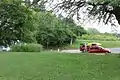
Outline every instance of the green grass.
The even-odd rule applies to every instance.
[[[114,48],[118,47],[116,48],[120,47],[120,41],[105,41],[93,40],[77,40],[73,45],[72,47],[75,48],[79,48],[80,47],[80,43],[87,42],[87,43],[92,42],[96,42],[101,43],[103,47],[108,48]]]
[[[71,54],[61,54],[53,52],[49,52],[33,53],[23,53],[25,52],[19,53],[12,53],[8,52],[10,53],[0,53],[0,80],[120,80],[120,57],[117,55],[98,56],[94,55],[89,55]]]

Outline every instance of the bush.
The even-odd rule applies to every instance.
[[[42,45],[38,44],[15,44],[17,45],[12,45],[11,47],[11,51],[14,52],[38,52],[42,51],[43,48]]]
[[[116,41],[120,39],[115,36],[111,35],[99,34],[84,34],[86,35],[81,35],[83,36],[78,38],[80,39],[87,40],[95,40],[108,41]]]

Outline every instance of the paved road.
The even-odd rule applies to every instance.
[[[82,52],[78,50],[80,49],[76,49],[72,50],[63,50],[60,52],[72,53],[78,53]],[[118,54],[120,54],[120,48],[107,48],[111,50],[111,53]]]
[[[107,48],[111,50],[111,53],[115,53],[120,54],[120,48]]]

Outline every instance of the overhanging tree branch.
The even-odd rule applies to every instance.
[[[98,18],[99,21],[103,20],[103,21],[106,25],[109,21],[110,22],[111,19],[110,18],[114,17],[111,15],[115,15],[116,18],[119,24],[120,24],[120,18],[119,20],[120,14],[120,7],[115,6],[114,7],[113,2],[106,0],[102,2],[99,2],[95,1],[97,2],[92,2],[92,0],[91,1],[81,0],[62,0],[62,3],[59,4],[61,5],[57,4],[57,9],[61,10],[68,11],[70,15],[73,11],[74,14],[72,15],[77,15],[77,17],[81,17],[79,16],[80,12],[80,9],[84,7],[87,7],[86,12],[88,15],[88,17],[95,16],[97,20]]]

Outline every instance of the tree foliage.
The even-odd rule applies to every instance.
[[[120,3],[120,0],[62,0],[61,3],[57,4],[56,7],[57,5],[56,9],[61,9],[63,10],[72,16],[77,15],[78,19],[82,18],[81,17],[79,13],[81,12],[81,10],[86,9],[86,11],[84,10],[84,13],[87,13],[86,17],[87,15],[90,19],[91,15],[93,20],[94,19],[96,18],[100,20],[101,21],[102,19],[104,23],[108,23],[108,22],[112,23],[112,21],[114,17],[115,16],[119,24],[120,24],[120,14],[119,16],[120,12],[120,5],[119,7]],[[112,24],[113,26],[114,24],[114,23]]]
[[[45,7],[45,3],[49,0],[24,0],[25,5],[28,7],[33,9],[37,11],[45,11],[46,10]]]
[[[62,20],[58,18],[56,18],[56,16],[49,12],[43,13],[39,13],[41,12],[37,13],[37,15],[38,21],[37,19],[39,26],[38,24],[38,29],[36,38],[38,42],[39,43],[43,45],[48,48],[49,47],[58,47],[68,44],[70,44],[72,38],[73,43],[76,37],[77,36],[81,35],[87,32],[82,32],[85,31],[84,29],[79,26],[80,27],[76,26],[76,25],[73,21],[69,22],[65,22],[65,20]]]
[[[6,45],[6,46],[16,42],[19,40],[23,41],[26,39],[24,38],[29,38],[29,36],[25,36],[30,33],[31,30],[33,30],[33,27],[28,26],[24,25],[28,23],[26,22],[28,22],[32,19],[31,15],[32,15],[31,11],[27,8],[25,6],[21,5],[20,1],[14,1],[10,0],[12,1],[2,0],[4,1],[0,2],[0,45]]]
[[[100,33],[97,29],[93,28],[88,28],[87,31],[88,34],[99,34]]]
[[[86,31],[81,26],[77,26],[72,19],[69,18],[68,20],[67,18],[65,19],[57,18],[56,16],[51,13],[53,12],[47,11],[45,9],[45,0],[32,0],[34,1],[28,0],[1,0],[0,5],[0,41],[0,45],[9,46],[9,45],[17,43],[19,40],[19,42],[28,43],[38,43],[43,45],[43,46],[48,48],[50,46],[59,47],[62,45],[71,44],[69,43],[74,42],[77,36],[83,36],[81,35],[86,33]]]

